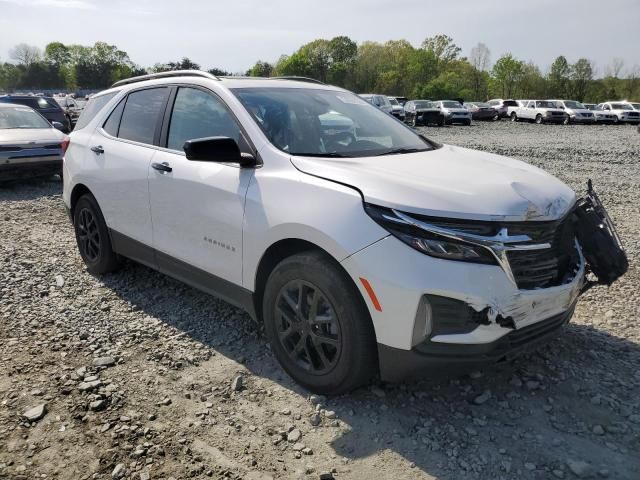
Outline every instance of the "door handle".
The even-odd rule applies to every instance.
[[[99,146],[95,146],[91,147],[91,151],[99,155],[104,153],[104,150],[102,146],[100,144]]]
[[[172,166],[171,168],[168,162],[156,163],[158,162],[153,162],[151,165],[153,169],[157,170],[164,173],[172,172]]]

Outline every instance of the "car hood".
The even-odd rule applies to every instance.
[[[453,108],[443,107],[442,110],[445,111],[453,113],[469,113],[469,110],[468,110],[464,108]]]
[[[53,128],[39,128],[37,129],[0,129],[0,144],[40,144],[48,142],[61,142],[66,137],[63,133]]]
[[[576,202],[576,193],[555,177],[527,163],[493,154],[453,146],[446,145],[432,151],[374,157],[337,159],[329,158],[290,157],[296,168],[305,173],[354,187],[362,193],[365,202],[418,214],[464,219],[521,221],[526,220],[552,220],[562,217]]]
[[[538,110],[546,112],[563,113],[565,113],[565,111],[561,109],[557,108],[545,107],[537,107]]]

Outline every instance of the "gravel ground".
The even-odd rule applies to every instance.
[[[98,278],[87,273],[77,252],[72,230],[63,210],[60,183],[56,180],[18,184],[0,191],[0,478],[111,479],[230,478],[459,479],[640,478],[640,276],[637,264],[640,233],[640,136],[631,127],[555,126],[501,123],[424,130],[436,140],[514,156],[545,168],[581,192],[590,176],[618,226],[632,263],[629,273],[611,288],[595,287],[580,300],[574,320],[557,340],[510,366],[476,372],[463,378],[430,380],[415,384],[373,386],[336,399],[309,395],[282,372],[245,313],[139,265],[129,263],[122,272]]]

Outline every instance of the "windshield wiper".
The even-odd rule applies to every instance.
[[[319,152],[289,152],[290,155],[299,156],[317,157],[340,158],[353,158],[352,156],[337,152],[327,152],[323,153]]]
[[[426,151],[430,150],[426,148],[395,148],[397,149],[392,149],[377,155],[375,156],[380,156],[396,154],[400,154],[413,153],[425,151]]]

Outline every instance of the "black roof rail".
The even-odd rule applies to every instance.
[[[115,82],[111,87],[116,87],[148,80],[164,78],[179,77],[189,76],[206,78],[216,80],[220,80],[220,78],[207,72],[196,70],[176,70],[172,71],[167,71],[133,77]]]
[[[313,78],[301,76],[278,76],[276,77],[268,77],[266,78],[275,79],[288,80],[304,82],[313,83],[324,85],[326,85],[325,83],[319,80]]]

